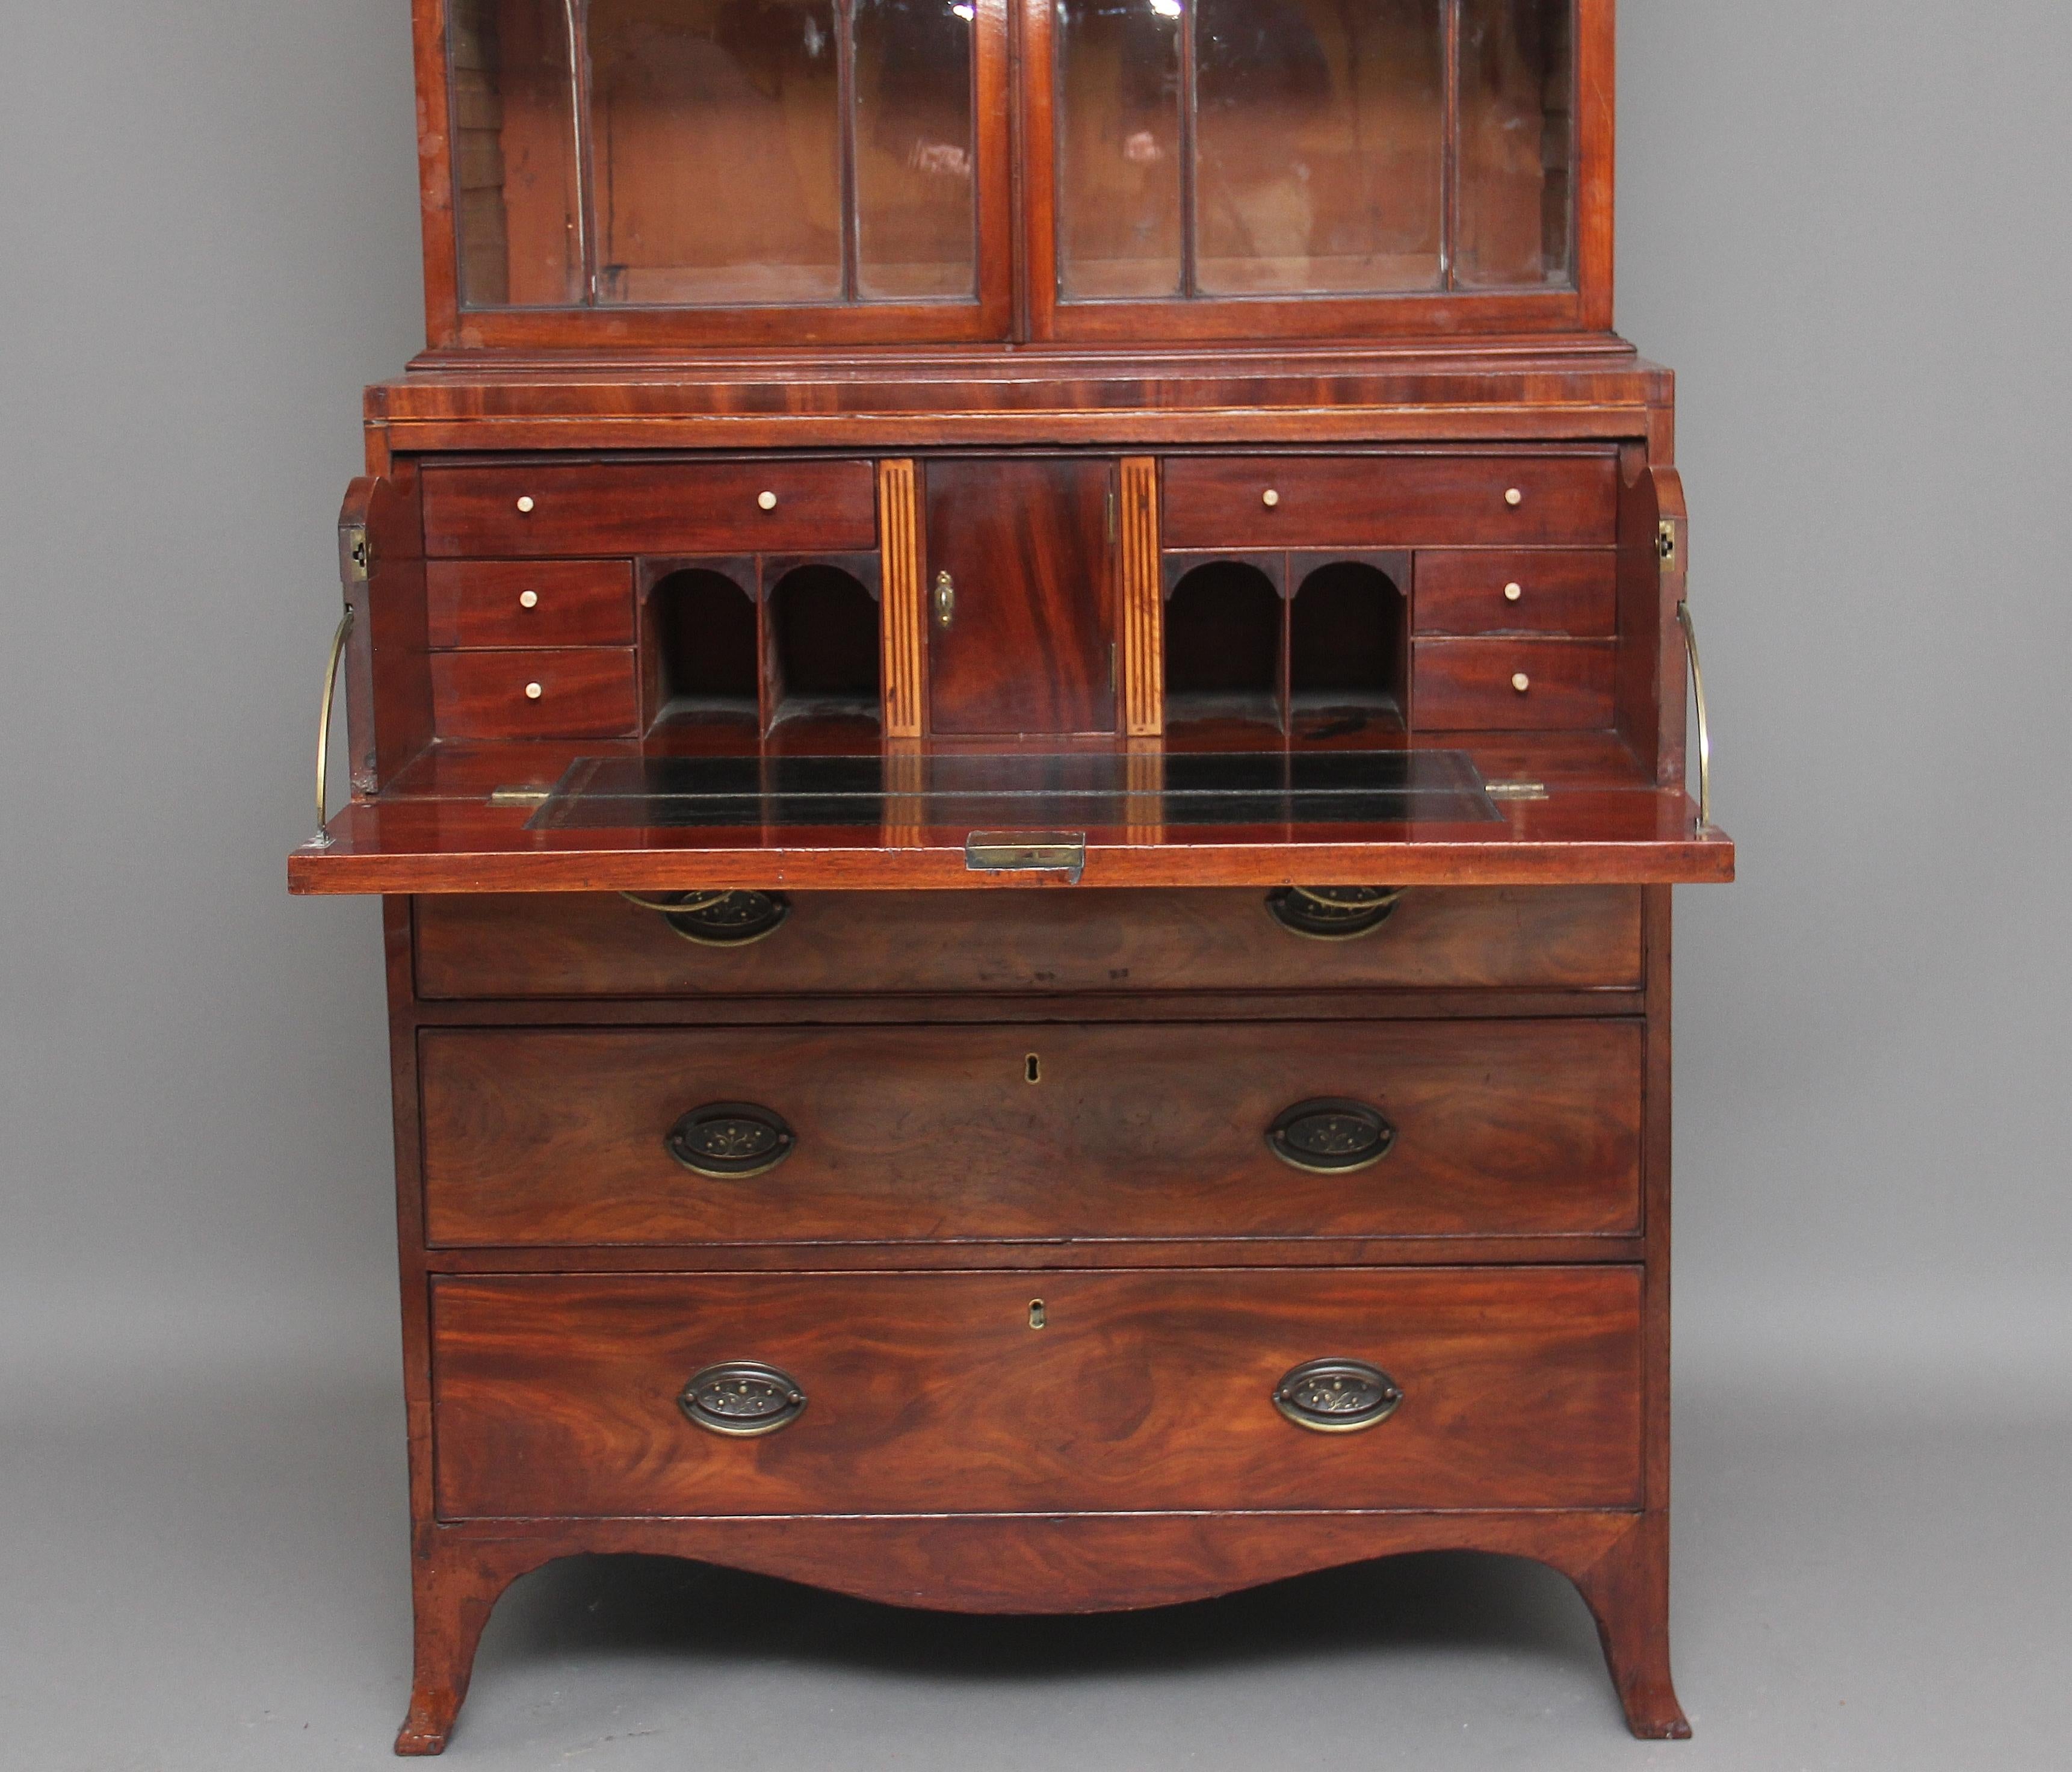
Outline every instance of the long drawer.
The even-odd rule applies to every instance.
[[[548,894],[419,898],[415,906],[417,989],[426,999],[989,992],[1339,991],[1379,988],[1633,988],[1642,981],[1641,892],[1633,887],[1418,890],[1405,894],[1386,923],[1355,940],[1318,941],[1295,935],[1270,916],[1263,891],[1085,890],[1053,892],[820,893],[796,895],[776,932],[749,947],[715,948],[683,939],[657,915],[614,895]]]
[[[877,543],[874,471],[868,461],[822,459],[726,462],[533,463],[434,468],[422,475],[426,548],[429,557],[562,557],[834,552],[869,549]]]
[[[1642,1038],[1637,1022],[1457,1020],[1418,1022],[588,1030],[426,1030],[420,1036],[426,1223],[437,1246],[1289,1237],[1627,1233],[1639,1228]]]
[[[1618,476],[1612,456],[1515,455],[1512,456],[1290,456],[1180,458],[1164,463],[1163,545],[1168,549],[1288,548],[1309,551],[1334,548],[1605,546],[1616,541]]]
[[[1632,1268],[1507,1269],[443,1278],[434,1285],[432,1323],[438,1511],[444,1518],[1294,1508],[1618,1508],[1637,1503],[1640,1462],[1640,1275]],[[1361,1363],[1400,1398],[1392,1412],[1355,1432],[1309,1431],[1276,1401],[1307,1396],[1289,1375],[1314,1360]],[[1386,1392],[1362,1376],[1340,1392],[1371,1420]],[[748,1438],[706,1429],[693,1416],[775,1429]]]

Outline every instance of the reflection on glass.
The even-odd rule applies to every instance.
[[[1206,294],[1290,294],[1430,290],[1441,282],[1445,58],[1439,0],[1198,0],[1197,43],[1198,288]]]
[[[1571,277],[1572,158],[1573,145],[1572,0],[1462,0],[1459,236],[1456,253],[1457,280],[1465,286],[1490,287],[1567,283]]]
[[[1182,289],[1182,0],[1058,0],[1059,257],[1061,292],[1069,298],[1157,298],[1177,295]]]
[[[839,301],[843,294],[841,233],[841,125],[833,0],[590,0],[591,127],[601,302],[704,306]]]
[[[449,0],[450,75],[461,301],[471,307],[568,304],[582,298],[583,257],[569,32],[562,0]]]
[[[971,296],[976,280],[972,94],[972,0],[856,0],[854,16],[856,187],[858,235],[858,294],[865,298],[906,299]]]

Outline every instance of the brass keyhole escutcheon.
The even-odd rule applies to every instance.
[[[1028,1311],[1029,1326],[1033,1330],[1040,1330],[1047,1327],[1047,1313],[1044,1301],[1038,1299],[1030,1301]]]
[[[1039,1084],[1042,1080],[1041,1067],[1042,1062],[1039,1055],[1031,1053],[1026,1056],[1024,1075],[1026,1082],[1031,1085]]]
[[[952,626],[954,619],[956,592],[952,576],[946,569],[938,572],[934,582],[933,602],[935,617],[939,627],[947,630]]]

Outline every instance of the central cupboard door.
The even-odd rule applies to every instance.
[[[1050,458],[1044,460],[940,460],[927,465],[927,534],[931,730],[939,735],[1111,734],[1116,730],[1114,580],[1115,463]]]

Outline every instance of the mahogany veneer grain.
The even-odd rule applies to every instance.
[[[1628,1268],[1060,1275],[447,1277],[435,1283],[431,1306],[439,1518],[947,1512],[1162,1511],[1173,1509],[1630,1507],[1640,1496],[1639,1276]],[[1326,1354],[1369,1359],[1402,1386],[1404,1404],[1380,1426],[1355,1435],[1316,1434],[1291,1425],[1272,1407],[1272,1389],[1292,1367]],[[674,1398],[705,1366],[742,1358],[769,1363],[796,1379],[809,1400],[796,1424],[746,1442],[711,1435],[686,1422]],[[1048,1326],[1030,1326],[1036,1297]]]
[[[1642,1038],[1637,1022],[1186,1025],[750,1030],[426,1031],[421,1037],[426,1231],[434,1245],[816,1242],[1632,1233],[1638,1228]],[[679,1116],[709,1104],[743,1101],[781,1116],[797,1140],[793,1153],[767,1176],[722,1180],[686,1172],[664,1145]],[[1268,1150],[1264,1133],[1283,1110],[1316,1097],[1356,1099],[1378,1110],[1396,1129],[1394,1147],[1371,1169],[1322,1176],[1291,1167]]]
[[[1098,890],[1035,894],[800,893],[777,933],[749,947],[697,946],[674,933],[660,916],[616,894],[427,895],[415,902],[417,985],[423,997],[865,996],[928,993],[1119,993],[1268,991],[1332,994],[1384,989],[1631,989],[1641,983],[1641,894],[1634,887],[1589,886],[1408,892],[1382,927],[1352,941],[1325,942],[1297,936],[1269,916],[1263,890]]]

